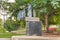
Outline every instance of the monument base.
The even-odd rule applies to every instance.
[[[58,38],[54,37],[49,37],[37,36],[12,36],[12,40],[60,40],[60,37],[56,37]]]
[[[25,18],[26,22],[26,35],[29,36],[41,36],[42,34],[42,24],[40,20],[38,19],[40,18],[34,17],[27,17]]]

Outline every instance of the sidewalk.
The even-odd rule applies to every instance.
[[[13,35],[12,40],[60,40],[60,37],[49,37],[37,36],[14,36]]]
[[[10,38],[0,38],[0,40],[60,40],[60,37],[49,37],[37,36],[13,36]]]

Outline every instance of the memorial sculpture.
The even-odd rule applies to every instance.
[[[17,20],[20,20],[25,18],[26,12],[25,14],[25,9],[21,10],[20,10],[17,16]]]
[[[28,17],[32,17],[32,8],[30,4],[28,4]]]
[[[26,25],[26,35],[29,36],[33,36],[33,35],[37,36],[41,36],[42,34],[42,23],[38,17],[36,17],[36,12],[34,8],[33,13],[33,18],[32,15],[32,7],[29,3],[28,5],[28,14],[27,15],[28,17],[25,16],[25,9],[23,9],[23,10],[19,12],[17,19],[19,20],[25,17]]]
[[[32,15],[32,7],[29,3],[28,5],[28,17],[25,17],[26,23],[26,35],[29,36],[34,36],[32,35],[37,36],[41,36],[42,34],[42,23],[39,19],[39,18],[36,17],[36,12],[34,8],[33,13],[33,18]]]

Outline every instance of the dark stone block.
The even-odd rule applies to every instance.
[[[27,21],[26,24],[26,35],[29,36],[34,36],[32,35],[41,36],[42,34],[42,24],[40,20],[40,22],[38,21]]]

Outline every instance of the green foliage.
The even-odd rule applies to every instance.
[[[2,27],[2,19],[0,19],[0,27]]]
[[[6,29],[1,27],[0,28],[0,33],[5,32],[6,32]]]
[[[37,12],[37,17],[39,13],[39,15],[42,15],[41,17],[39,16],[41,18],[41,20],[43,20],[44,23],[44,14],[48,13],[50,15],[50,14],[52,15],[52,14],[54,14],[54,12],[56,13],[56,12],[59,12],[59,13],[56,14],[60,14],[59,10],[60,11],[60,0],[16,0],[16,2],[15,3],[7,3],[7,2],[3,2],[3,4],[2,4],[4,7],[6,9],[7,8],[7,10],[9,10],[10,12],[12,12],[12,16],[14,16],[17,17],[17,15],[19,11],[22,10],[23,8],[27,8],[27,6],[26,6],[29,3],[32,5],[33,9],[36,9],[36,10],[39,9],[39,12]],[[59,21],[60,21],[60,19],[59,20],[60,16],[57,16],[57,15],[53,15],[53,17],[49,16],[49,17],[51,17],[51,18],[49,18],[49,22],[50,24],[57,24],[57,23],[60,24],[60,22]],[[9,6],[9,8],[6,7]],[[21,24],[24,24],[21,22]],[[44,13],[44,14],[41,13]],[[1,3],[1,2],[0,3]],[[55,11],[56,10],[56,11]],[[53,12],[54,11],[54,12]]]
[[[41,11],[39,11],[41,16],[40,17],[40,18],[43,22],[44,23],[44,14],[45,14],[48,13],[48,15],[52,15],[53,14],[53,16],[54,17],[50,16],[49,17],[49,23],[54,24],[60,24],[59,20],[60,22],[60,20],[59,16],[58,16],[60,14],[60,12],[58,13],[55,12],[58,12],[60,9],[60,0],[33,0],[31,3],[31,4],[33,7],[34,8],[38,9],[37,8]],[[54,14],[56,14],[54,13],[59,14],[58,15],[55,15]],[[43,14],[41,13],[45,13]]]
[[[44,4],[46,4],[47,0],[37,0],[39,1],[35,0],[32,0],[31,5],[34,7],[41,7],[42,6],[43,8]]]
[[[20,26],[23,28],[25,28],[26,24],[24,20],[21,20],[20,22]]]
[[[5,24],[5,28],[10,32],[14,30],[16,30],[20,27],[18,27],[18,23],[16,21],[8,19]]]
[[[55,13],[55,15],[52,15],[49,19],[49,24],[60,24],[60,12],[59,12]]]
[[[39,8],[40,10],[40,12],[45,13],[50,13],[52,9],[55,9],[60,8],[60,4],[59,6],[60,2],[59,4],[60,1],[58,0],[40,0],[36,1],[38,0],[33,0],[31,3],[31,4],[33,7],[34,8]]]

